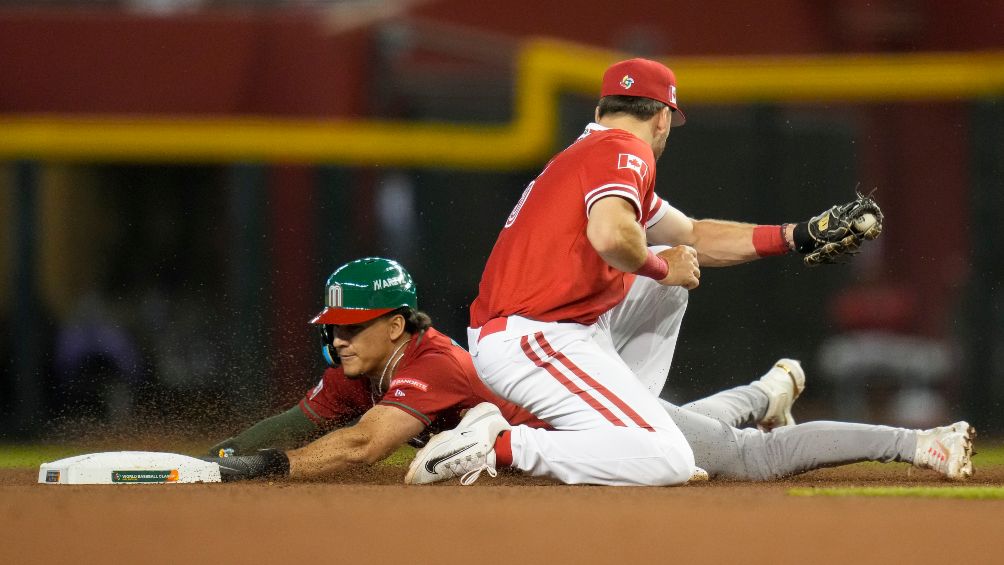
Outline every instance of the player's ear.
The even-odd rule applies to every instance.
[[[594,122],[599,122],[600,118],[600,111],[599,106],[597,106],[594,111]]]
[[[406,327],[406,323],[404,318],[400,313],[391,317],[389,321],[389,336],[392,341],[396,341],[405,331]]]
[[[667,106],[665,106],[658,111],[651,121],[653,137],[657,138],[669,130],[671,123],[671,109]]]

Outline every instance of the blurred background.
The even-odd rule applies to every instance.
[[[368,254],[397,258],[418,282],[420,305],[445,332],[463,341],[468,309],[493,241],[527,182],[591,120],[602,70],[627,54],[658,58],[676,69],[687,126],[673,131],[659,167],[657,192],[689,215],[765,223],[798,222],[871,189],[887,214],[884,235],[846,266],[807,269],[792,255],[705,273],[690,305],[665,397],[683,402],[758,377],[780,356],[802,359],[810,382],[797,410],[802,419],[841,419],[922,427],[966,418],[987,433],[1000,434],[1004,381],[1004,234],[1004,3],[995,1],[843,0],[577,2],[560,8],[532,1],[409,0],[245,1],[189,0],[1,1],[0,8],[0,440],[72,438],[94,432],[175,433],[216,440],[298,399],[322,374],[317,335],[307,322],[322,306],[324,278],[339,264]]]

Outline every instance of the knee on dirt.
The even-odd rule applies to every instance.
[[[695,468],[695,461],[693,451],[679,433],[669,433],[657,431],[651,434],[661,456],[653,465],[653,473],[650,479],[649,486],[673,486],[685,484],[690,478]]]

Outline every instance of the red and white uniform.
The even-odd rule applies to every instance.
[[[599,332],[606,333],[613,347],[649,393],[656,396],[665,395],[665,384],[674,356],[680,330],[689,299],[689,292],[681,286],[664,286],[647,277],[635,277],[627,296],[620,304],[602,315],[595,325]],[[656,254],[668,246],[652,246]]]
[[[397,366],[386,393],[380,397],[372,394],[368,379],[348,379],[340,367],[327,369],[318,384],[300,401],[299,406],[306,416],[324,429],[346,425],[361,416],[376,404],[397,408],[417,419],[434,432],[455,427],[460,419],[460,412],[485,401],[497,404],[508,421],[535,426],[544,424],[514,404],[500,399],[490,392],[478,377],[468,353],[448,337],[432,328],[411,338]]]
[[[583,136],[549,163],[540,176],[528,185],[496,242],[481,279],[478,296],[471,308],[470,327],[482,327],[489,319],[514,315],[542,321],[573,321],[588,325],[623,299],[634,276],[612,268],[595,252],[585,234],[589,210],[600,199],[613,196],[623,198],[632,204],[638,219],[646,228],[661,219],[665,212],[664,203],[654,192],[655,170],[654,157],[650,146],[630,133],[590,124]]]
[[[513,466],[536,475],[552,476],[566,483],[667,485],[686,483],[694,469],[693,452],[668,414],[617,353],[610,332],[595,322],[624,299],[635,276],[613,269],[596,253],[585,234],[590,207],[601,198],[619,197],[631,203],[641,226],[650,226],[663,215],[663,201],[654,194],[655,161],[650,146],[626,131],[606,129],[592,123],[582,137],[552,160],[538,178],[529,185],[507,221],[487,263],[472,311],[468,336],[471,355],[483,381],[498,395],[527,409],[558,431],[515,426],[512,433]]]

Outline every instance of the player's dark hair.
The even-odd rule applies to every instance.
[[[385,315],[389,318],[395,315],[401,315],[405,321],[405,329],[408,333],[413,334],[428,329],[432,324],[431,318],[426,313],[407,307],[401,307]]]
[[[598,114],[601,118],[608,114],[622,113],[627,114],[644,121],[650,119],[668,105],[653,99],[634,96],[610,95],[600,98],[598,106]]]

